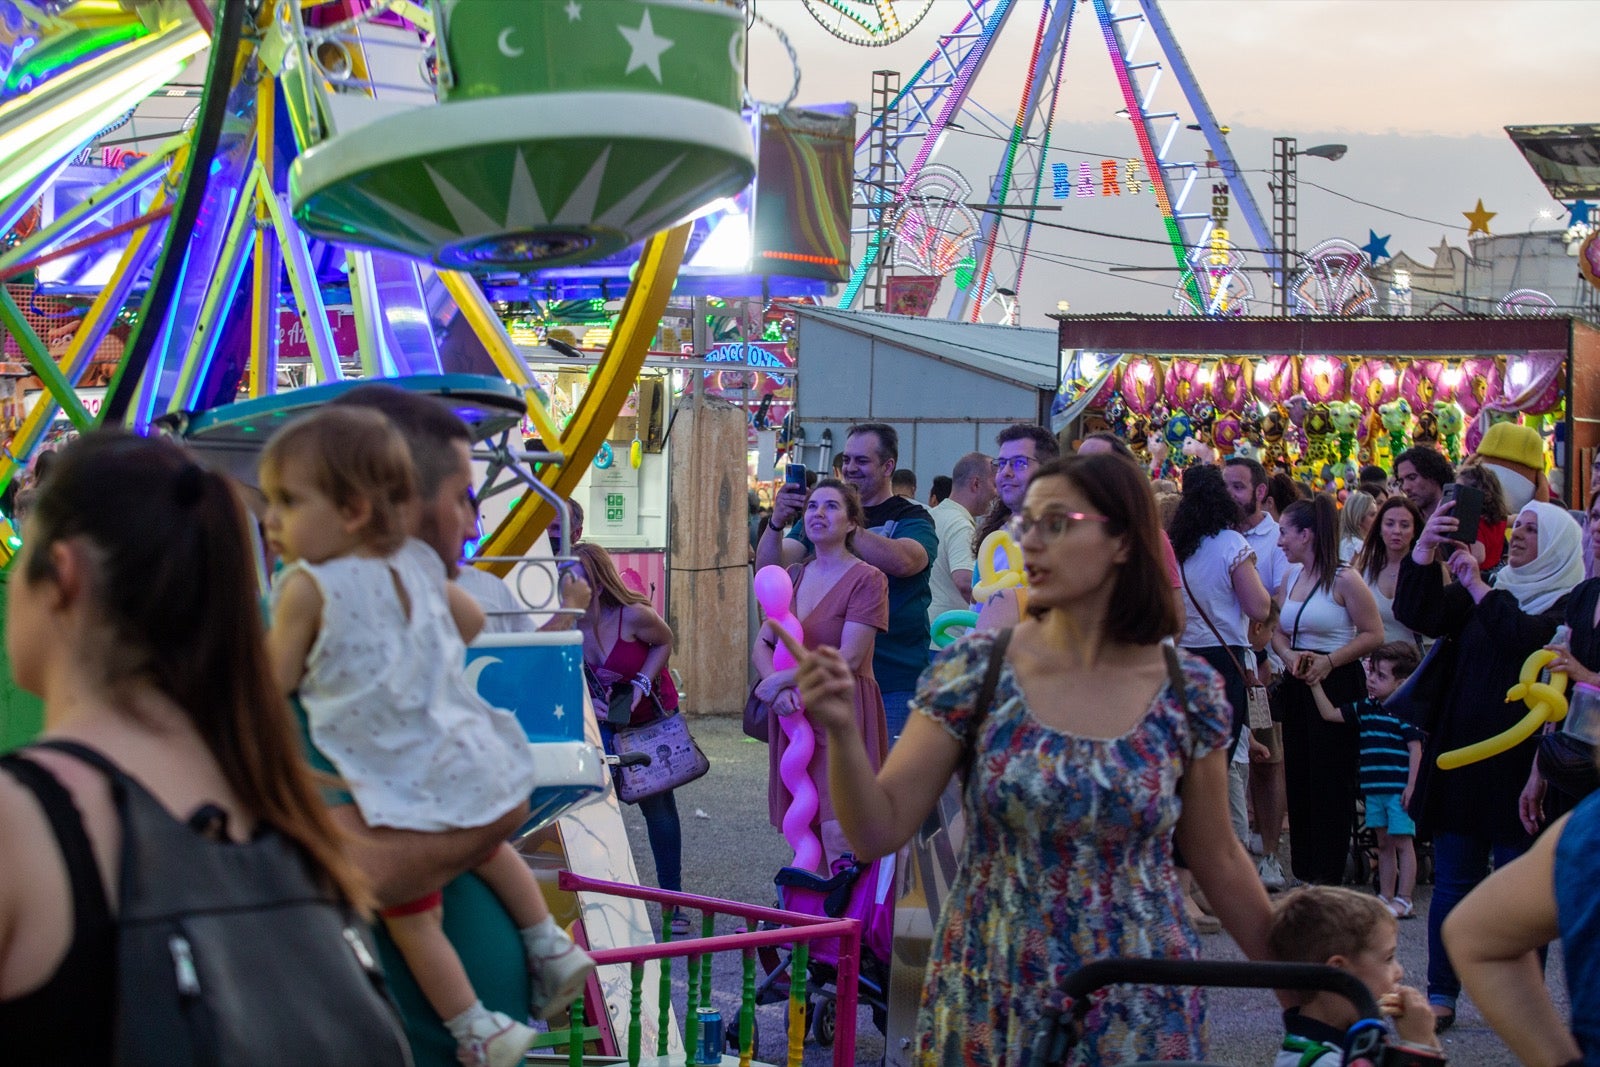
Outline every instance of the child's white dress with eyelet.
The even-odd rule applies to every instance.
[[[486,825],[528,799],[534,783],[533,759],[524,731],[510,713],[492,707],[468,685],[464,672],[465,647],[448,606],[447,577],[438,555],[421,541],[410,539],[390,557],[339,557],[316,565],[301,561],[288,565],[274,582],[274,602],[288,575],[301,570],[316,583],[323,601],[319,632],[310,651],[298,695],[307,715],[311,739],[340,772],[368,824],[427,832]]]

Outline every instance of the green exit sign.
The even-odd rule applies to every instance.
[[[625,504],[625,495],[620,493],[608,493],[606,497],[606,521],[611,522],[620,522],[624,520]]]

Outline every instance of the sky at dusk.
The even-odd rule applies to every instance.
[[[1367,242],[1369,229],[1391,237],[1388,250],[1428,262],[1442,237],[1466,247],[1466,212],[1482,197],[1495,234],[1562,227],[1567,219],[1502,131],[1503,125],[1596,121],[1594,43],[1600,24],[1600,4],[1586,0],[1387,0],[1166,0],[1163,10],[1219,123],[1230,127],[1229,142],[1264,216],[1271,214],[1268,180],[1273,136],[1296,136],[1302,149],[1331,141],[1349,146],[1340,161],[1300,159],[1299,245],[1303,250],[1325,236]],[[1110,271],[1108,267],[1165,267],[1173,264],[1152,198],[1053,200],[1048,191],[1040,202],[1063,207],[1039,218],[1094,233],[1036,228],[1021,286],[1024,325],[1043,325],[1062,299],[1076,312],[1172,308],[1176,271]],[[907,79],[967,8],[960,0],[937,0],[927,18],[901,42],[880,49],[855,46],[833,38],[812,20],[799,0],[757,0],[756,11],[783,28],[801,58],[800,104],[851,100],[866,109],[873,69],[898,69]],[[1131,127],[1113,114],[1123,104],[1093,9],[1086,2],[1075,12],[1049,161],[1071,163],[1138,154]],[[1000,116],[1014,116],[1041,11],[1041,0],[1020,0],[972,96]],[[940,148],[936,160],[960,170],[984,201],[1003,143],[956,130]],[[758,25],[750,37],[751,93],[763,101],[785,97],[793,75],[775,34]],[[1169,72],[1157,103],[1193,116]],[[1198,133],[1177,144],[1193,159],[1205,154]],[[1260,311],[1271,307],[1265,274],[1256,280]],[[1236,244],[1255,247],[1240,225]]]

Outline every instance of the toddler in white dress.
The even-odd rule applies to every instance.
[[[290,424],[270,441],[261,458],[262,486],[269,502],[264,526],[269,544],[287,563],[273,585],[269,646],[276,675],[285,692],[297,694],[307,716],[312,740],[337,768],[368,825],[428,832],[484,826],[521,804],[534,786],[533,763],[524,732],[512,715],[491,707],[469,687],[463,674],[465,645],[484,625],[484,615],[468,595],[450,584],[436,552],[403,532],[403,510],[413,498],[411,458],[396,429],[377,411],[329,406]],[[485,1009],[443,930],[440,892],[383,912],[384,921],[424,994],[458,1042],[458,1059],[468,1067],[508,1067],[521,1061],[536,1035],[525,1023]],[[509,844],[501,843],[475,869],[508,909],[521,930],[532,976],[532,1014],[552,1019],[580,993],[594,963],[554,924],[533,874]]]

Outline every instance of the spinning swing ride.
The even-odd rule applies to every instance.
[[[559,496],[571,493],[626,399],[668,299],[688,233],[674,222],[750,183],[754,151],[741,112],[745,26],[737,7],[728,4],[664,5],[637,0],[574,0],[560,4],[486,4],[447,0],[336,0],[326,3],[176,0],[44,2],[0,1],[0,22],[11,35],[8,76],[53,50],[57,66],[33,64],[0,106],[0,234],[12,228],[45,187],[105,128],[210,48],[204,91],[188,128],[0,255],[7,279],[47,264],[111,209],[134,202],[140,211],[119,227],[129,240],[65,348],[53,353],[10,294],[0,290],[0,319],[44,387],[0,458],[0,489],[11,481],[61,412],[81,431],[100,420],[144,431],[160,420],[182,431],[193,417],[244,395],[258,401],[279,389],[277,309],[294,308],[318,381],[345,379],[331,333],[323,290],[347,284],[359,341],[360,377],[443,375],[455,369],[439,341],[438,322],[459,316],[500,375],[521,392],[529,424],[561,461],[544,467],[540,476]],[[575,413],[558,427],[473,271],[558,266],[614,251],[647,241],[610,342]],[[554,513],[541,496],[529,493],[480,547],[486,557],[524,554]],[[128,335],[96,420],[74,390],[120,316]],[[137,313],[124,309],[142,286]]]

